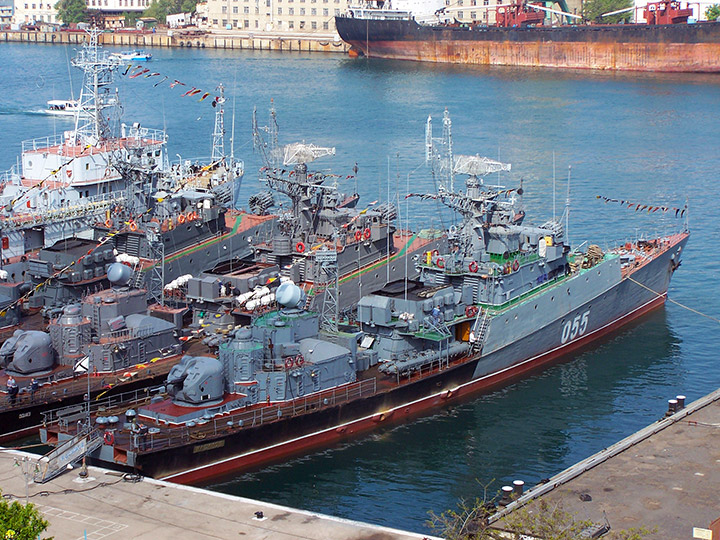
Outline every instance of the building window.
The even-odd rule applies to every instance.
[[[317,25],[316,21],[311,21],[311,29],[315,30],[317,29]]]
[[[291,6],[288,10],[288,14],[290,15],[294,15],[294,8],[292,7]]]
[[[300,21],[299,27],[300,29],[304,29],[305,27],[305,21]]]
[[[244,14],[249,14],[249,6],[244,6],[244,11],[243,9]]]
[[[317,9],[315,8],[311,8],[311,14],[312,16],[316,16],[317,14]]]
[[[227,27],[228,21],[227,23],[227,19],[223,19],[222,22],[222,24],[223,28]]]
[[[294,29],[294,21],[289,21],[288,24],[289,29]]]
[[[256,18],[255,23],[255,28],[258,28],[259,26],[259,22]]]
[[[245,19],[247,20],[244,20],[243,24],[244,28],[249,28],[249,20]]]
[[[474,11],[470,13],[470,16],[471,20],[476,20],[477,16],[476,18],[476,11],[475,13]]]
[[[278,7],[277,13],[278,15],[282,15],[282,7]]]
[[[299,13],[301,16],[304,15],[305,15],[305,8],[300,8]]]
[[[341,15],[340,14],[340,9],[335,9],[334,11],[334,15],[337,16]]]
[[[323,28],[324,30],[328,30],[329,28],[329,23],[326,21],[324,21],[323,24]]]
[[[232,10],[233,14],[237,14],[238,12],[238,6],[233,6]]]
[[[213,19],[213,25],[217,27],[218,25],[218,19]]]
[[[324,7],[322,12],[325,17],[329,16],[329,9]]]
[[[259,7],[256,6],[255,9],[255,15],[258,15],[259,13]]]
[[[235,19],[233,21],[233,26],[234,28],[238,28],[238,21],[239,20]]]
[[[227,6],[222,6],[221,13],[226,14],[227,12]]]
[[[460,11],[458,13],[458,19],[463,19],[463,13],[464,12]]]

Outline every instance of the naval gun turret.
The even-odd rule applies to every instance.
[[[214,405],[213,411],[229,410],[253,404],[285,401],[351,382],[356,380],[356,335],[330,336],[320,334],[318,314],[305,310],[306,297],[304,292],[292,282],[285,282],[278,287],[276,293],[278,309],[256,318],[250,326],[236,330],[228,341],[220,345],[218,359],[207,357],[185,357],[170,373],[167,380],[168,391],[173,397],[173,403],[182,406]],[[182,419],[187,422],[193,416],[188,412]],[[163,418],[163,413],[143,412]]]

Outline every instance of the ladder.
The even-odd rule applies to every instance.
[[[94,428],[89,430],[85,428],[72,438],[60,444],[50,452],[38,460],[38,466],[34,478],[35,483],[44,483],[54,478],[66,470],[68,466],[78,462],[84,457],[93,452],[103,444],[103,437],[100,431]]]
[[[433,320],[432,316],[428,316],[426,323],[428,327],[429,327],[440,335],[442,340],[452,337],[452,333],[447,325],[443,322]]]
[[[482,350],[491,318],[490,319],[489,310],[485,309],[478,312],[471,331],[475,338],[475,339],[471,344],[471,349],[475,352],[479,352]]]

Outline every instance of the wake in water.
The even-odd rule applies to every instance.
[[[73,120],[75,116],[71,115],[55,115],[47,113],[45,109],[34,109],[30,110],[14,109],[0,109],[0,116],[35,116],[40,115],[44,116],[53,117],[64,120]]]

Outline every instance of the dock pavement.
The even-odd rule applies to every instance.
[[[3,449],[0,453],[0,487],[5,500],[32,501],[51,525],[42,536],[65,540],[133,539],[138,540],[222,539],[325,540],[419,540],[432,538],[425,535],[333,517],[321,514],[146,478],[141,479],[97,467],[88,467],[88,477],[79,476],[80,468],[75,468],[44,484],[26,483],[25,478],[32,475],[38,455]]]
[[[608,525],[615,531],[643,527],[653,531],[645,540],[683,540],[687,539],[720,540],[720,393],[719,389],[564,471],[528,491],[491,518],[495,527],[502,528],[502,518],[522,507],[532,511],[542,499],[553,507],[558,503],[578,521],[588,520],[598,525]]]

